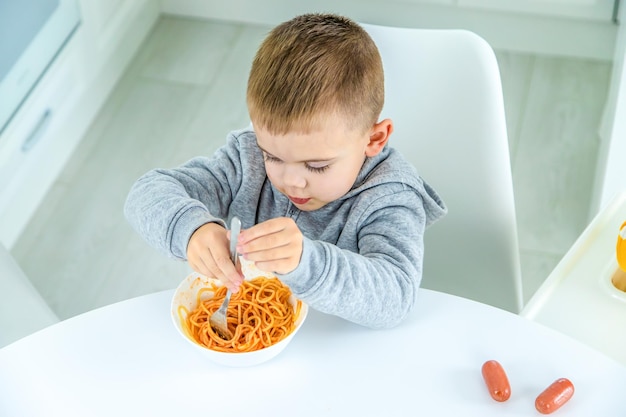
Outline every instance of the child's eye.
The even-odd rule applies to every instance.
[[[306,164],[306,167],[309,171],[317,173],[321,173],[325,171],[329,168],[330,165],[326,165],[317,167]]]
[[[264,160],[267,162],[281,162],[281,160],[269,154],[265,153],[264,156]]]
[[[331,165],[317,166],[313,166],[307,163],[305,163],[305,168],[311,172],[317,173],[321,173],[327,170],[330,166]],[[266,153],[264,153],[264,158],[265,162],[277,163],[281,163],[282,161],[281,159],[277,158],[276,157]]]

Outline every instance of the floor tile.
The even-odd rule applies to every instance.
[[[237,24],[218,22],[207,23],[201,20],[185,19],[163,16],[155,27],[153,32],[138,54],[136,60],[136,68],[142,76],[174,82],[207,85],[215,83],[215,74],[222,66],[225,58],[242,28]]]
[[[250,123],[246,105],[246,89],[249,70],[258,46],[270,27],[250,25],[243,28],[234,42],[229,54],[224,57],[223,64],[216,74],[218,82],[211,85],[188,128],[181,137],[179,145],[174,153],[175,163],[180,164],[196,155],[210,155],[220,146],[225,143],[227,135],[230,131],[246,127]]]
[[[529,85],[532,73],[532,67],[534,60],[532,54],[514,53],[506,51],[496,51],[496,56],[500,70],[504,101],[510,154],[512,163],[515,161],[515,156],[519,140],[519,131],[520,121],[524,116],[524,111],[529,89]]]
[[[543,283],[562,258],[562,254],[553,254],[541,251],[520,250],[520,255],[523,280],[523,300],[526,304],[532,297],[537,290]]]
[[[36,217],[49,219],[45,225],[35,220],[29,224],[12,252],[26,273],[62,319],[93,308],[94,301],[107,294],[119,294],[127,283],[122,280],[112,285],[117,260],[122,257],[121,249],[132,231],[123,216],[123,205],[129,188],[138,177],[149,169],[161,165],[170,165],[170,158],[176,147],[176,138],[189,124],[204,95],[200,89],[185,85],[176,85],[148,80],[138,80],[111,119],[107,130],[103,131],[89,153],[80,160],[71,160],[66,169],[78,173],[71,179],[66,178],[45,199]],[[51,212],[46,212],[46,207],[50,207]]]
[[[600,62],[544,57],[536,57],[524,117],[521,123],[518,149],[515,157],[513,175],[518,219],[520,226],[520,243],[523,249],[544,250],[553,253],[565,253],[587,224],[599,142],[597,131],[609,83],[611,65]]]

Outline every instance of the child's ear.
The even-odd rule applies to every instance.
[[[369,142],[366,147],[365,152],[366,157],[372,157],[380,153],[388,141],[390,136],[393,131],[393,123],[391,119],[384,119],[373,126],[370,132]]]

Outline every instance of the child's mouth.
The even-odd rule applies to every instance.
[[[310,199],[311,198],[300,198],[289,196],[287,197],[294,203],[300,205],[306,204]]]

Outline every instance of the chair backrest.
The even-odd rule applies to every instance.
[[[448,207],[448,215],[428,229],[425,236],[425,256],[422,286],[476,300],[517,313],[521,310],[523,300],[517,229],[506,125],[499,68],[492,48],[480,36],[465,30],[439,30],[386,27],[362,24],[379,47],[385,71],[386,100],[382,118],[390,117],[394,122],[395,130],[390,139],[390,145],[399,149],[416,167],[421,176],[438,192]]]

